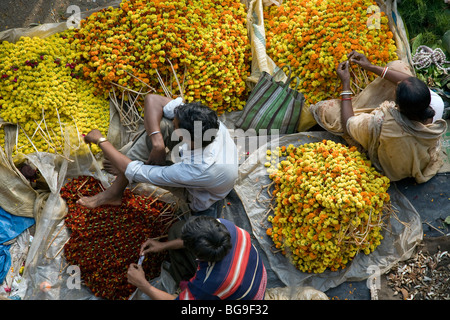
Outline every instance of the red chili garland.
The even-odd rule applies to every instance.
[[[65,224],[72,232],[69,240],[64,247],[64,251],[67,262],[80,267],[82,279],[85,285],[91,289],[96,296],[112,300],[127,299],[136,288],[127,282],[127,270],[130,263],[137,263],[139,256],[140,247],[145,240],[163,236],[174,221],[173,208],[168,204],[153,198],[135,195],[126,188],[121,206],[106,206],[90,209],[76,204],[77,199],[81,196],[91,196],[103,191],[100,182],[92,177],[83,176],[70,180],[61,190],[61,196],[68,204],[68,213],[65,219]],[[167,257],[163,252],[158,254],[148,254],[142,266],[147,276],[151,279],[159,275],[162,261]]]

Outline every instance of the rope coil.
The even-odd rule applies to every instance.
[[[418,70],[430,67],[434,63],[438,69],[443,71],[446,75],[450,71],[450,67],[442,66],[445,64],[450,63],[450,61],[446,61],[446,57],[444,53],[441,48],[432,49],[426,46],[422,45],[417,48],[417,49],[415,54],[412,59],[413,60],[413,64]]]

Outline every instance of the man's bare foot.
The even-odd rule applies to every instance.
[[[120,172],[109,160],[105,159],[103,161],[103,168],[104,168],[106,172],[115,176],[119,175],[120,173]]]
[[[77,202],[77,204],[84,206],[88,208],[95,208],[103,205],[107,205],[120,206],[122,202],[122,201],[121,197],[118,197],[112,196],[107,192],[105,191],[90,197],[81,197]]]

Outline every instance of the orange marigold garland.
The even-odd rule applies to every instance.
[[[184,97],[187,102],[201,101],[219,113],[242,109],[248,93],[244,82],[249,73],[251,55],[250,44],[247,36],[245,7],[240,1],[230,0],[221,1],[213,0],[153,0],[149,1],[137,0],[124,1],[120,3],[120,8],[108,8],[95,13],[80,23],[80,27],[72,43],[80,51],[85,62],[83,72],[86,77],[91,79],[99,92],[107,93],[113,84],[140,92],[149,90],[146,84],[164,94],[159,84],[157,71],[165,82],[166,87],[171,88],[174,94],[178,93],[179,84],[184,90]],[[174,70],[179,81],[173,75]]]
[[[102,191],[101,183],[92,177],[83,176],[70,180],[61,190],[61,196],[68,204],[68,213],[65,219],[65,224],[71,231],[70,238],[63,248],[66,260],[70,264],[79,266],[81,271],[81,277],[87,287],[91,289],[95,296],[113,300],[120,300],[127,299],[136,288],[127,282],[127,270],[130,263],[138,263],[140,246],[146,239],[162,237],[174,220],[173,210],[170,205],[156,199],[133,195],[129,189],[124,192],[122,206],[104,206],[92,209],[77,205],[76,200],[81,196],[92,196]],[[161,264],[166,257],[164,253],[148,254],[142,265],[149,279],[159,276]]]
[[[266,164],[274,186],[273,197],[275,202],[273,212],[268,218],[271,225],[266,232],[273,241],[275,248],[291,258],[292,263],[303,272],[321,273],[328,269],[335,271],[346,266],[359,251],[369,255],[382,241],[381,229],[383,224],[384,213],[389,213],[390,195],[386,192],[391,182],[388,178],[377,172],[365,155],[358,152],[355,147],[347,147],[329,140],[323,140],[322,142],[305,144],[296,147],[292,145],[280,147],[278,154],[268,152],[268,158],[274,159]],[[272,164],[277,157],[283,158],[276,167]]]
[[[294,74],[298,75],[300,79],[299,90],[303,93],[308,104],[314,104],[322,100],[338,97],[340,83],[335,71],[339,62],[346,60],[347,54],[354,50],[365,54],[372,63],[378,65],[384,65],[390,61],[397,59],[395,41],[388,25],[388,19],[385,13],[378,10],[379,8],[373,0],[353,0],[343,1],[321,0],[314,1],[300,0],[286,0],[279,6],[271,6],[266,8],[264,12],[267,42],[267,54],[280,66],[286,63],[291,65]],[[375,78],[374,74],[366,72],[355,65],[352,71],[352,89],[357,93]]]

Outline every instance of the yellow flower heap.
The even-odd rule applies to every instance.
[[[186,102],[201,101],[220,114],[226,111],[242,109],[245,103],[247,93],[245,81],[249,73],[249,62],[251,57],[250,44],[247,36],[245,7],[240,1],[232,0],[219,1],[215,0],[149,0],[121,1],[120,8],[109,8],[93,14],[81,23],[73,44],[83,55],[87,62],[83,71],[86,77],[90,77],[99,91],[104,93],[110,91],[113,84],[119,91],[125,88],[144,93],[149,90],[146,84],[164,94],[159,83],[157,72],[160,74],[167,87],[172,89],[172,94],[179,94],[179,86],[183,89]],[[173,66],[178,82],[171,67],[170,62]]]
[[[329,140],[316,143],[310,143],[297,147],[292,145],[281,147],[277,156],[286,158],[279,162],[277,170],[270,161],[265,164],[275,185],[274,196],[276,200],[276,207],[273,214],[268,219],[273,226],[266,230],[277,248],[290,257],[293,264],[303,272],[321,273],[328,268],[333,271],[343,268],[360,250],[369,255],[380,243],[382,210],[389,201],[388,187],[390,183],[389,179],[377,172],[363,154],[359,153],[354,147],[349,148]]]
[[[340,83],[335,71],[339,63],[347,59],[347,54],[354,50],[365,54],[374,65],[384,65],[390,61],[397,59],[395,41],[388,25],[388,19],[383,11],[381,12],[375,1],[365,0],[350,0],[344,1],[322,0],[313,1],[301,0],[286,0],[279,6],[270,6],[264,11],[268,55],[280,66],[287,63],[292,67],[293,73],[300,77],[300,83],[299,90],[303,93],[308,104],[313,104],[326,99],[338,97]],[[353,65],[352,89],[357,93],[376,77],[371,73],[367,74],[358,67]]]
[[[6,122],[20,125],[18,140],[14,153],[28,154],[37,151],[63,154],[66,143],[72,147],[80,145],[79,133],[86,133],[92,129],[99,129],[103,134],[107,133],[109,122],[109,103],[105,98],[94,95],[94,88],[80,77],[81,65],[77,64],[77,53],[69,48],[68,39],[73,33],[69,30],[62,33],[56,34],[46,38],[32,37],[21,37],[15,44],[5,41],[0,44],[0,117]],[[0,131],[0,142],[4,145],[4,130]],[[94,152],[100,151],[94,146]],[[66,134],[66,127],[71,129]]]

